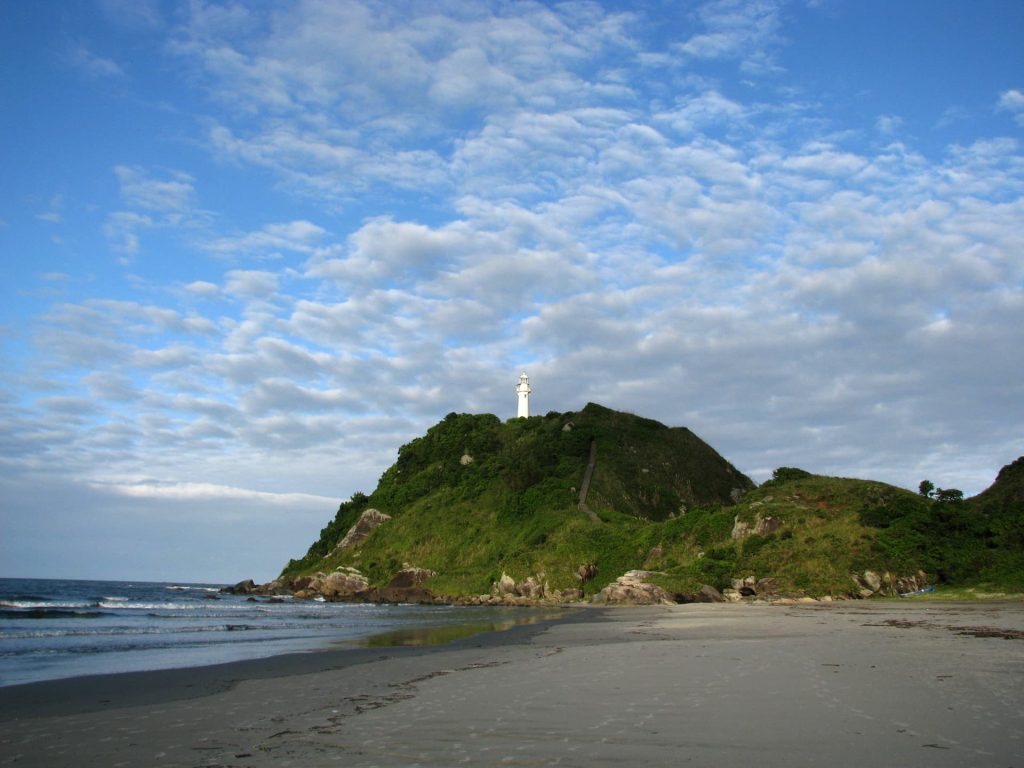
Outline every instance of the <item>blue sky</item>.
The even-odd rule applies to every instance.
[[[1024,153],[1024,3],[782,0],[624,3],[302,2],[235,3],[86,0],[71,3],[5,3],[0,9],[0,141],[4,182],[0,194],[0,355],[0,575],[229,581],[272,578],[288,558],[301,555],[344,497],[372,489],[400,446],[452,411],[514,415],[517,374],[530,372],[535,412],[577,410],[590,400],[692,429],[759,482],[781,465],[914,487],[923,479],[976,494],[1024,450]]]

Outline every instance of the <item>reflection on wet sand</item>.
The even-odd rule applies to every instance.
[[[395,630],[375,635],[360,641],[361,647],[421,646],[443,644],[486,632],[499,632],[518,626],[533,624],[543,621],[556,619],[564,617],[568,611],[560,610],[557,611],[531,612],[498,621],[483,622],[433,627],[416,627]]]

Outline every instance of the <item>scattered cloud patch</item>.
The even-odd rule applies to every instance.
[[[237,297],[250,298],[270,298],[277,292],[279,276],[273,272],[254,270],[232,270],[226,274],[225,292]]]
[[[300,220],[284,223],[268,224],[257,231],[234,237],[219,238],[206,244],[205,248],[218,255],[232,256],[236,255],[252,258],[279,258],[283,252],[290,252],[312,254],[322,251],[321,243],[327,233],[324,229],[308,221]]]
[[[67,63],[87,77],[100,79],[109,78],[115,79],[124,77],[125,73],[121,66],[111,59],[96,54],[83,43],[79,43],[72,46],[67,50],[65,56]]]
[[[1017,89],[1011,89],[1001,93],[997,106],[999,110],[1011,113],[1018,124],[1024,126],[1024,92]]]
[[[775,61],[774,50],[780,42],[781,21],[779,16],[780,4],[772,0],[716,0],[699,5],[695,13],[704,30],[675,45],[675,50],[684,56],[708,60],[728,59],[739,60],[744,73],[760,75],[776,73],[782,70]]]
[[[195,199],[194,180],[187,174],[180,172],[170,172],[163,178],[158,178],[137,167],[118,166],[113,169],[119,182],[122,198],[127,205],[144,210],[172,217],[176,223],[194,209]]]
[[[162,14],[158,0],[100,0],[99,5],[106,17],[119,27],[132,31],[144,31],[157,29],[162,26],[163,22]]]
[[[897,103],[878,98],[884,87],[847,93],[848,70],[810,69],[786,52],[827,15],[800,2],[713,0],[663,12],[601,3],[452,5],[291,0],[278,6],[193,2],[169,15],[160,3],[102,0],[97,18],[113,62],[132,62],[132,78],[107,71],[131,99],[104,102],[112,112],[53,126],[99,172],[45,185],[5,212],[4,237],[19,238],[33,283],[51,288],[7,302],[19,340],[0,380],[0,481],[14,509],[40,511],[34,493],[48,487],[108,515],[208,515],[216,532],[245,530],[246,514],[272,532],[303,510],[302,543],[277,558],[299,555],[342,497],[371,488],[398,448],[453,410],[513,415],[515,377],[528,369],[538,412],[576,410],[591,400],[692,429],[759,481],[781,464],[914,486],[924,477],[974,493],[1021,452],[1024,302],[1024,160],[1014,124],[1024,113],[1024,95],[1012,88],[987,107],[957,86]],[[96,121],[111,135],[90,146],[76,124]],[[102,58],[82,55],[78,66],[103,70]],[[933,124],[938,123],[926,141],[907,127]],[[871,28],[859,6],[841,10]],[[145,126],[125,117],[159,113]],[[56,229],[66,247],[48,245]]]

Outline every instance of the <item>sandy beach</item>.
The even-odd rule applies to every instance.
[[[862,602],[790,605],[707,605],[579,610],[568,618],[474,637],[439,646],[343,649],[201,668],[74,679],[0,689],[0,766],[505,766],[509,765],[610,766],[1024,766],[1024,605],[1017,603]]]

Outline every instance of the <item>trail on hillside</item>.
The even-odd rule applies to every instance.
[[[587,504],[587,499],[590,485],[596,464],[597,452],[597,441],[595,439],[591,441],[589,458],[579,494],[579,502],[578,507],[582,511],[594,522],[600,524],[601,520]]]

